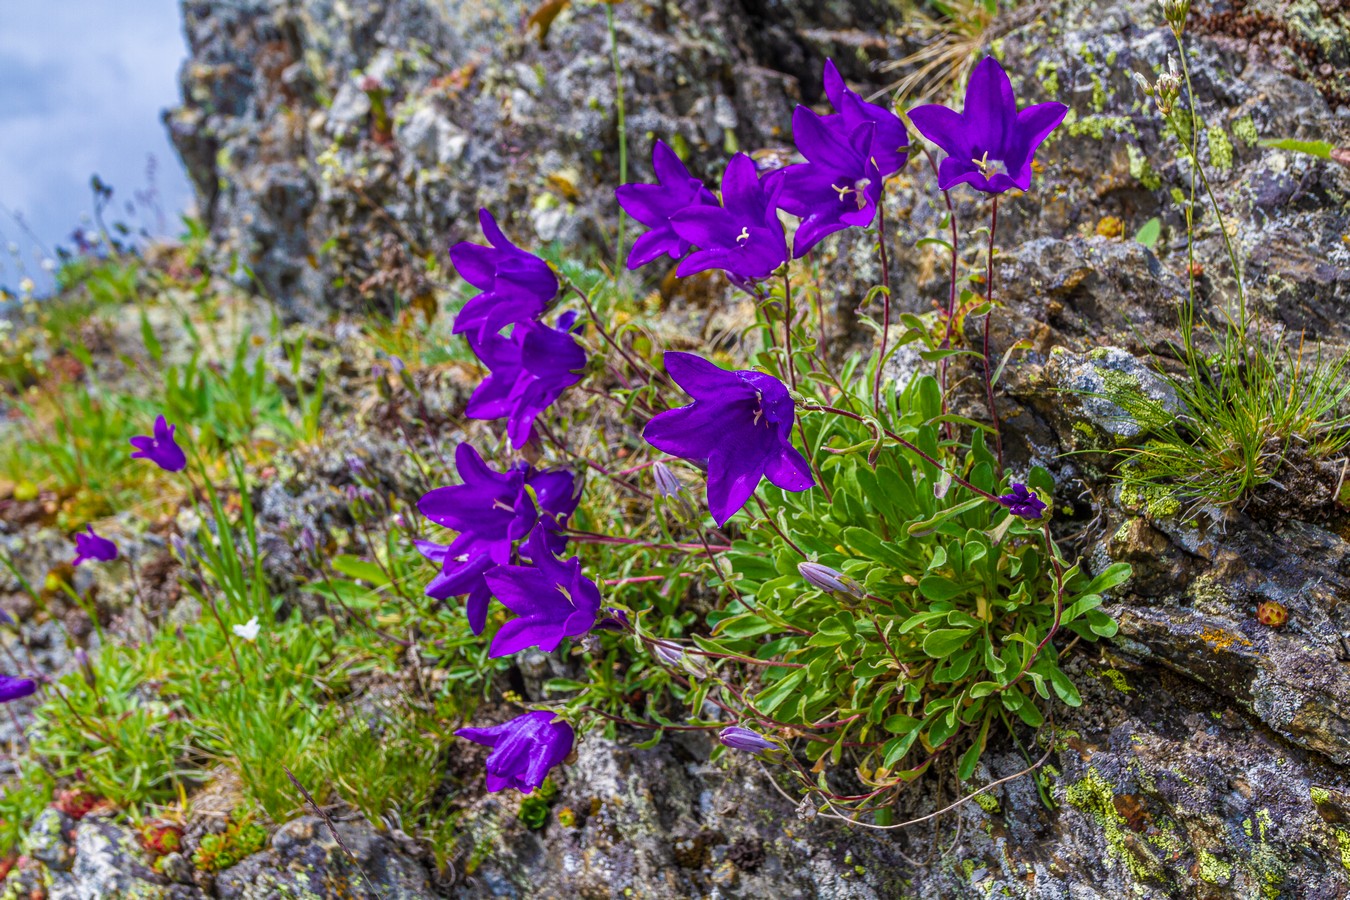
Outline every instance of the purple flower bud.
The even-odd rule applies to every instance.
[[[345,461],[349,472],[354,475],[362,473],[366,468],[365,462],[360,457],[353,455],[348,455]]]
[[[110,562],[118,558],[118,549],[113,542],[96,534],[91,526],[87,526],[87,533],[77,533],[74,538],[77,554],[72,564],[77,566],[88,560],[95,560],[103,562]]]
[[[670,499],[677,497],[684,491],[684,485],[664,463],[657,462],[652,467],[656,485],[659,493],[663,498]]]
[[[1030,520],[1040,520],[1047,505],[1037,495],[1029,490],[1025,484],[1014,482],[1012,486],[1012,492],[998,498],[999,502],[1010,510],[1014,516]]]
[[[359,497],[359,490],[357,485],[353,484],[349,484],[345,486],[344,491],[346,499],[350,502],[355,502]]]
[[[180,560],[184,561],[188,560],[189,550],[187,543],[181,535],[175,533],[170,538],[169,543],[174,553]]]
[[[622,610],[610,607],[603,611],[607,614],[599,620],[594,627],[598,630],[602,630],[618,632],[631,631],[631,626],[627,614]]]
[[[833,568],[812,562],[803,562],[798,564],[798,570],[805,580],[813,586],[828,593],[843,593],[859,599],[864,597],[865,593],[857,581]]]
[[[3,703],[29,696],[36,692],[37,684],[33,679],[0,675],[0,703]]]
[[[680,665],[684,658],[684,653],[678,646],[660,641],[651,643],[652,653],[659,661],[668,666],[675,667]]]
[[[719,734],[719,739],[722,744],[732,749],[754,753],[774,748],[778,745],[768,740],[758,733],[749,729],[738,726],[731,726],[722,730]]]
[[[300,551],[307,555],[313,553],[317,546],[317,538],[314,532],[308,525],[301,529],[297,539],[297,546]]]
[[[394,373],[399,374],[403,373],[406,367],[404,362],[399,356],[390,356],[390,361],[391,367]]]
[[[83,679],[90,688],[96,688],[97,680],[89,658],[87,652],[81,647],[77,647],[74,653],[76,663],[82,674]]]

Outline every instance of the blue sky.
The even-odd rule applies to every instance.
[[[0,284],[13,288],[22,274],[7,245],[19,243],[25,273],[38,277],[34,243],[16,225],[9,211],[20,213],[43,244],[68,243],[68,235],[92,209],[88,179],[96,172],[117,191],[109,218],[153,226],[153,221],[128,218],[122,205],[145,187],[148,156],[157,160],[156,181],[170,234],[178,232],[177,215],[188,207],[191,194],[184,172],[160,122],[160,111],[177,103],[177,70],[187,54],[176,0],[133,0],[119,3],[106,0],[0,0]]]

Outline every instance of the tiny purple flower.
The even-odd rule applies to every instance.
[[[690,251],[691,243],[676,233],[670,222],[671,216],[689,207],[698,206],[717,207],[717,200],[700,180],[691,176],[684,164],[671,148],[659,139],[653,148],[653,164],[658,184],[633,183],[620,186],[615,192],[619,205],[631,216],[650,230],[635,241],[629,253],[628,269],[637,269],[665,255],[678,260]]]
[[[74,538],[77,554],[71,565],[77,566],[88,560],[94,560],[104,562],[110,562],[116,560],[118,556],[118,550],[114,542],[98,535],[94,531],[91,525],[87,525],[87,533],[76,533]]]
[[[542,785],[551,769],[566,759],[571,752],[575,736],[572,727],[565,721],[557,720],[553,712],[533,710],[498,726],[483,728],[466,727],[456,731],[455,735],[493,749],[486,762],[488,791],[495,793],[507,787],[513,787],[525,794]]]
[[[744,153],[738,153],[730,160],[722,180],[722,206],[693,206],[671,215],[670,222],[675,234],[699,248],[678,265],[677,276],[684,277],[710,269],[721,269],[742,279],[763,279],[787,261],[788,249],[782,225],[777,216],[778,192],[781,186],[781,170],[768,173],[761,180],[754,161]]]
[[[561,317],[558,329],[535,322],[518,322],[509,338],[490,332],[477,339],[470,338],[470,346],[492,373],[477,387],[468,404],[466,414],[471,418],[488,420],[508,418],[507,432],[514,448],[520,448],[530,441],[536,418],[568,388],[578,382],[587,363],[586,354],[570,332],[577,315],[569,311]]]
[[[486,247],[468,242],[461,242],[450,248],[451,261],[460,276],[482,292],[467,302],[456,318],[453,331],[458,334],[469,331],[481,337],[496,333],[509,324],[534,320],[544,313],[558,293],[558,279],[545,261],[520,249],[506,238],[489,212],[485,209],[480,211],[480,225],[491,246]]]
[[[740,726],[730,726],[719,732],[719,739],[722,744],[732,749],[754,753],[774,748],[778,745],[754,731]]]
[[[136,449],[131,458],[149,459],[165,471],[176,472],[185,468],[187,463],[186,456],[175,440],[176,425],[169,425],[162,414],[155,421],[153,436],[134,436],[129,441]]]
[[[665,354],[666,371],[694,400],[693,404],[664,412],[650,420],[642,434],[649,443],[670,455],[707,464],[707,499],[714,518],[721,526],[743,507],[764,477],[785,491],[804,491],[815,485],[806,459],[792,446],[790,434],[795,420],[795,407],[784,384],[770,375],[751,371],[727,371],[693,354],[672,351]]]
[[[1050,102],[1029,106],[1019,112],[1009,77],[995,58],[987,57],[975,67],[968,84],[962,113],[938,104],[922,106],[909,111],[909,118],[919,132],[948,153],[939,166],[939,187],[944,191],[963,183],[988,194],[1000,194],[1014,187],[1026,192],[1030,186],[1033,160],[1036,150],[1065,117],[1068,107],[1062,103]]]
[[[1012,492],[998,498],[999,502],[1010,510],[1013,515],[1030,520],[1039,520],[1047,506],[1036,494],[1029,490],[1025,484],[1014,482],[1012,486]]]
[[[494,637],[488,654],[494,658],[511,654],[536,645],[544,652],[553,652],[564,638],[585,634],[595,625],[601,602],[598,586],[582,575],[580,559],[575,556],[564,562],[557,559],[549,549],[545,530],[535,530],[522,549],[531,562],[531,566],[497,566],[484,576],[498,600],[519,617],[506,621]]]
[[[0,675],[0,703],[4,703],[32,695],[37,691],[37,684],[33,679]]]

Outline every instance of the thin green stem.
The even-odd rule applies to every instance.
[[[991,201],[991,217],[987,255],[986,296],[990,308],[985,316],[983,326],[983,364],[988,408],[994,430],[999,470],[1001,475],[1004,465],[1004,458],[1000,422],[994,398],[991,361],[990,356],[990,324],[992,316],[994,300],[994,270],[993,259],[995,248],[995,234],[997,225],[998,199],[996,194]]]
[[[606,3],[605,8],[612,66],[615,80],[617,125],[619,146],[619,184],[627,184],[627,150],[625,105],[622,73],[619,60],[617,35],[612,4]],[[622,268],[626,261],[625,251],[626,217],[624,211],[620,209],[618,223],[616,255],[616,269]]]

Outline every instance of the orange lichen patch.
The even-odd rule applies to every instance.
[[[1205,628],[1200,635],[1203,640],[1211,645],[1211,649],[1215,652],[1226,650],[1236,644],[1245,647],[1253,646],[1251,642],[1240,635],[1217,628]]]

